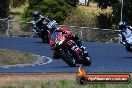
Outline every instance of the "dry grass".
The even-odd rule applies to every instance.
[[[36,34],[34,32],[30,31],[26,31],[19,29],[10,29],[8,33],[10,36],[14,36],[25,37],[31,37],[31,38]]]
[[[38,87],[42,85],[41,84],[43,81],[44,83],[47,82],[63,80],[75,80],[76,74],[72,74],[68,73],[67,74],[63,73],[50,73],[48,74],[9,74],[11,75],[5,74],[1,74],[0,77],[0,88],[3,86],[17,86],[21,87],[19,86],[30,85],[30,86],[34,84],[34,83],[36,84],[37,82],[37,85],[33,85],[35,86],[31,88],[36,88],[38,85]],[[25,86],[24,88],[26,88]]]
[[[96,27],[97,23],[98,25],[97,16],[98,16],[103,13],[104,14],[111,14],[112,10],[111,8],[107,8],[106,10],[101,10],[101,9],[97,7],[97,3],[91,3],[90,6],[79,6],[71,12],[67,18],[66,19],[64,23],[67,25],[81,26],[88,27],[92,27],[90,28]]]
[[[45,73],[35,74],[37,73],[29,74],[24,74],[18,73],[20,74],[0,74],[0,84],[1,82],[12,81],[19,81],[34,80],[49,81],[50,80],[51,81],[56,80],[60,80],[64,79],[69,80],[73,80],[76,76],[76,74],[72,73]]]
[[[101,9],[97,7],[97,3],[91,3],[90,6],[80,6],[77,8],[84,12],[84,14],[87,14],[88,16],[88,13],[99,15],[99,13],[111,13],[112,12],[112,8],[108,7],[107,9],[101,10]]]
[[[31,63],[36,61],[37,59],[37,57],[30,54],[18,51],[14,51],[2,49],[0,49],[0,63],[1,67],[3,65],[9,65],[20,64]]]
[[[19,7],[14,8],[10,7],[10,12],[16,12],[23,13],[24,9],[23,8],[27,7],[27,4],[23,5]]]
[[[10,7],[10,16],[14,18],[11,20],[18,20],[16,21],[21,20],[21,15],[24,11],[24,8],[28,6],[27,2],[26,4],[19,7],[14,8]]]

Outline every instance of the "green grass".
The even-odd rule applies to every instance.
[[[18,51],[14,51],[2,49],[0,49],[0,66],[7,65],[11,65],[20,64],[31,63],[37,60],[37,57],[32,55],[28,53]]]
[[[0,88],[132,88],[132,83],[128,84],[89,84],[81,85],[77,84],[75,80],[65,80],[51,81],[46,82],[42,81],[38,81],[28,80],[26,81],[20,81],[12,82],[8,82],[3,85],[0,85]]]

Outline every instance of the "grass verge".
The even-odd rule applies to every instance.
[[[0,87],[1,88],[130,88],[132,87],[132,83],[128,84],[92,84],[80,85],[76,83],[76,80],[68,80],[64,79],[62,80],[50,81],[46,82],[48,81],[44,82],[46,81],[40,81],[30,80],[22,81],[8,82],[1,86]]]
[[[0,66],[7,65],[23,64],[27,63],[31,63],[36,61],[37,59],[37,57],[32,55],[28,53],[18,51],[14,51],[2,49],[0,49]]]
[[[77,84],[76,79],[75,81],[76,77],[76,74],[72,73],[47,73],[49,74],[45,73],[41,73],[43,74],[1,74],[0,77],[0,88],[132,88],[132,82],[129,84],[87,84],[81,85]]]

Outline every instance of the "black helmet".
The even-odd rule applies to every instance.
[[[34,11],[33,14],[34,17],[37,18],[38,18],[40,14],[39,11]]]
[[[127,24],[125,23],[127,22],[121,21],[119,23],[119,29],[124,30],[122,29],[126,28]]]

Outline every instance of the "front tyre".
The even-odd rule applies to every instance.
[[[128,52],[132,52],[132,46],[131,48],[130,44],[126,43],[125,47],[126,45],[126,49]]]
[[[76,65],[75,59],[73,57],[69,50],[61,50],[61,53],[60,51],[62,59],[71,67],[75,67]]]
[[[40,39],[42,39],[42,42],[47,43],[49,43],[48,37],[44,36]]]

